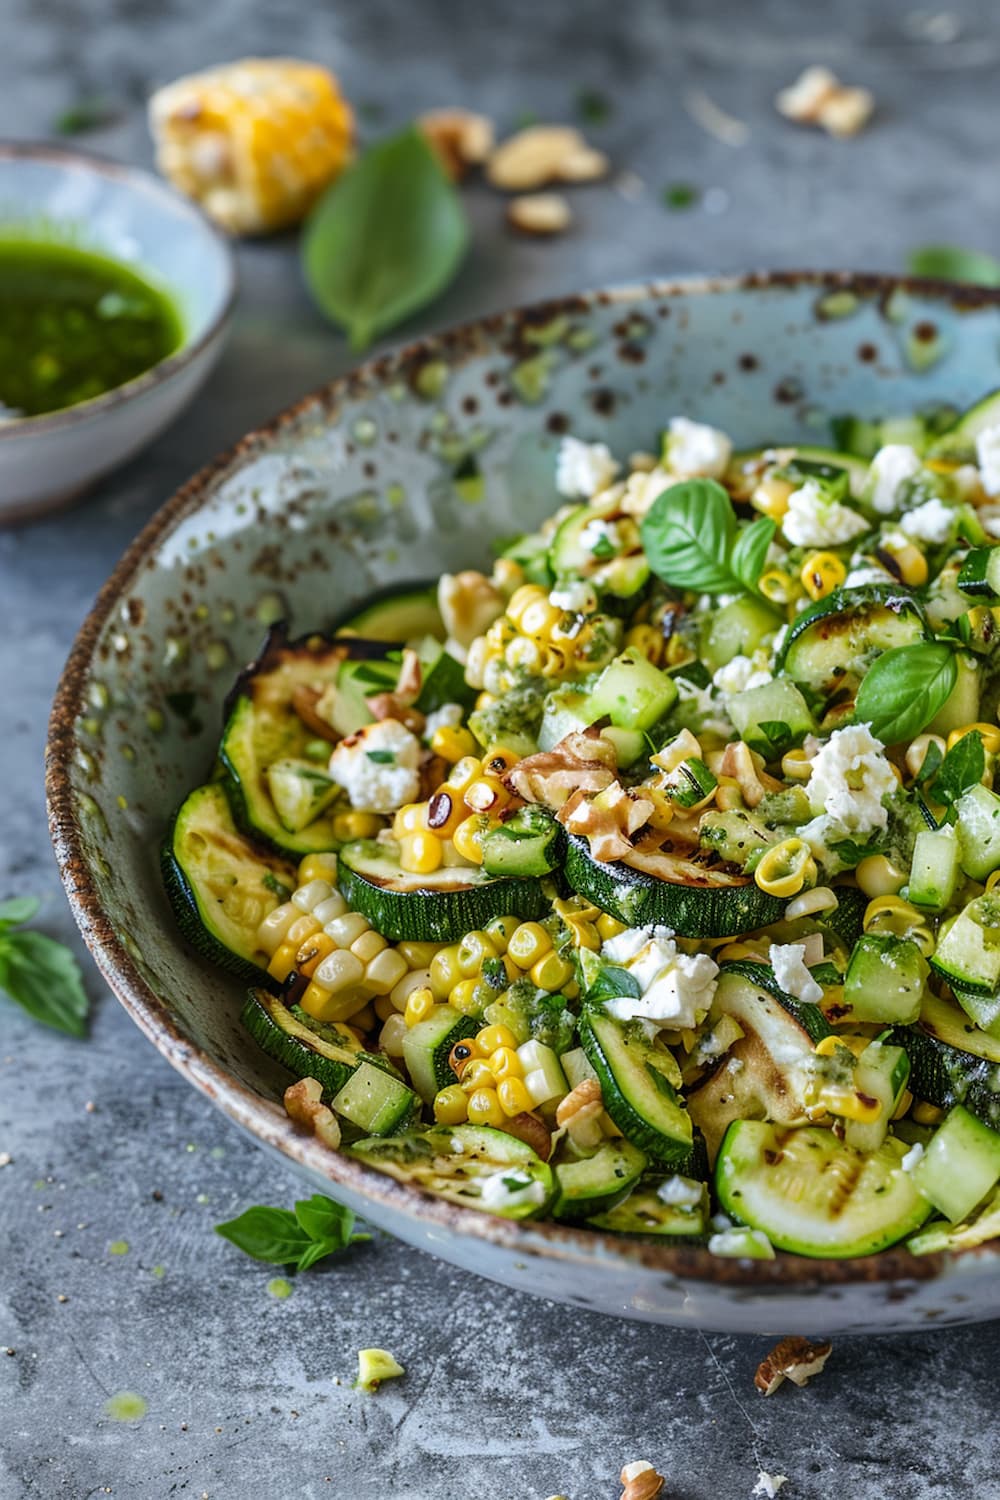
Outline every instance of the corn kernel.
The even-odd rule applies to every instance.
[[[458,947],[457,960],[460,971],[466,978],[480,974],[485,960],[498,957],[496,947],[488,934],[481,930],[473,930],[464,937]]]
[[[397,951],[410,968],[423,968],[429,966],[436,955],[441,949],[442,945],[438,943],[403,940],[395,945]]]
[[[525,1112],[530,1112],[533,1106],[533,1101],[522,1079],[518,1077],[507,1077],[498,1082],[497,1097],[504,1114],[509,1118]]]
[[[352,985],[334,993],[314,978],[304,991],[299,1003],[305,1011],[316,1019],[326,1022],[336,1022],[345,1021],[366,1007],[368,1000],[367,992]]]
[[[631,628],[625,635],[625,645],[634,647],[654,665],[659,665],[663,658],[665,643],[661,634],[652,625],[642,624]]]
[[[364,1034],[374,1027],[377,1019],[373,1004],[369,1002],[351,1016],[351,1027],[354,1031],[358,1040],[363,1043]]]
[[[995,725],[977,722],[964,725],[953,730],[949,734],[947,740],[947,749],[951,750],[961,739],[972,733],[977,733],[981,739],[986,752],[993,755],[1000,753],[1000,729]]]
[[[531,979],[540,988],[554,992],[559,990],[573,978],[575,972],[573,964],[552,949],[535,963],[530,970]]]
[[[787,511],[789,499],[795,487],[793,483],[775,475],[768,475],[763,478],[753,491],[751,498],[751,503],[755,509],[777,521],[781,521]]]
[[[408,1027],[412,1027],[428,1017],[434,1008],[435,1002],[433,993],[429,987],[423,986],[413,991],[408,998],[404,1012],[404,1019]]]
[[[485,932],[490,938],[498,954],[505,954],[511,937],[520,924],[519,919],[514,915],[494,917],[487,925]]]
[[[519,668],[529,673],[539,673],[543,659],[543,649],[535,640],[519,635],[505,649],[504,660],[509,667],[515,670]]]
[[[504,1048],[516,1048],[517,1040],[512,1030],[504,1024],[495,1024],[485,1027],[477,1033],[476,1039],[484,1054],[488,1057],[499,1049]]]
[[[479,1088],[495,1088],[496,1080],[487,1060],[480,1057],[474,1057],[464,1065],[461,1074],[461,1086],[468,1096]]]
[[[434,732],[431,738],[430,747],[434,754],[438,755],[451,765],[457,765],[463,758],[474,756],[476,751],[476,740],[468,728],[452,726],[443,726]]]
[[[789,573],[781,569],[775,568],[770,568],[763,574],[758,583],[759,592],[772,603],[786,604],[790,602],[795,593],[795,586]]]
[[[368,961],[365,973],[365,986],[376,995],[387,997],[407,975],[407,967],[406,962],[399,953],[389,946],[385,946],[375,957]],[[426,979],[426,971],[419,971],[418,977]]]
[[[482,764],[483,771],[492,776],[501,777],[511,770],[521,758],[516,752],[500,744],[496,744],[489,747]]]
[[[528,969],[533,965],[552,948],[552,940],[544,928],[537,922],[522,922],[508,943],[508,955],[523,969]]]
[[[335,950],[334,942],[327,934],[320,932],[305,940],[297,952],[294,966],[297,973],[311,978],[320,962],[329,954]]]
[[[368,965],[388,946],[385,939],[381,935],[369,928],[361,934],[350,946],[350,950],[363,964]]]
[[[912,1107],[912,1117],[919,1124],[936,1124],[944,1118],[944,1110],[926,1101],[917,1101]]]
[[[268,975],[282,983],[294,969],[295,960],[299,945],[286,941],[280,944],[273,954],[268,965]]]
[[[456,1125],[465,1122],[468,1117],[468,1098],[461,1086],[454,1084],[441,1089],[434,1098],[433,1105],[434,1118],[437,1123],[447,1125]]]
[[[324,930],[340,947],[349,948],[364,933],[370,930],[369,924],[365,918],[359,913],[349,911],[326,925]]]
[[[843,583],[846,577],[846,570],[841,560],[833,553],[826,551],[813,553],[805,559],[800,572],[800,581],[810,598],[817,600],[826,596]]]
[[[481,839],[488,826],[488,819],[479,814],[472,814],[459,825],[453,836],[454,847],[463,858],[475,864],[482,864],[483,858]]]
[[[404,1056],[404,1039],[408,1030],[406,1022],[403,1016],[397,1013],[389,1017],[383,1025],[379,1034],[379,1048],[391,1057],[400,1058]]]
[[[883,855],[873,855],[861,860],[855,870],[855,877],[862,892],[870,898],[897,894],[907,881],[906,873]]]
[[[495,1127],[501,1125],[505,1117],[495,1088],[478,1088],[468,1096],[468,1119],[470,1123]]]
[[[441,840],[431,833],[411,833],[403,836],[400,840],[400,864],[402,869],[412,873],[425,874],[433,873],[441,865],[443,854]]]
[[[458,944],[451,944],[439,950],[429,965],[430,983],[436,998],[441,1001],[447,1000],[453,987],[464,977],[458,965]]]
[[[297,908],[290,900],[276,907],[260,924],[257,933],[257,945],[266,953],[273,954],[286,937],[287,933],[293,922],[297,920],[300,914]]]
[[[378,814],[356,810],[336,814],[333,820],[333,829],[334,837],[345,842],[365,838],[374,838],[383,826],[383,820]]]
[[[424,804],[418,803],[411,803],[403,806],[395,813],[392,830],[395,838],[400,839],[406,835],[420,832],[424,825]]]
[[[403,973],[389,991],[390,998],[395,1008],[401,1012],[405,1009],[406,1000],[415,988],[430,984],[437,1000],[446,1000],[447,990],[440,994],[431,981],[431,972],[429,968],[425,968]],[[402,962],[400,955],[390,948],[377,958],[366,973],[366,983],[372,984],[372,970],[383,963],[389,954]]]
[[[466,789],[464,795],[464,804],[474,812],[495,815],[510,803],[512,795],[495,775],[478,777]]]
[[[511,1077],[519,1077],[523,1075],[523,1067],[514,1046],[501,1046],[491,1053],[488,1059],[489,1065],[494,1077],[499,1081]]]
[[[299,947],[306,938],[321,930],[321,923],[309,912],[298,917],[289,928],[286,937],[286,941],[292,944],[295,948]]]
[[[447,786],[456,790],[461,794],[481,773],[481,760],[475,755],[471,754],[464,757],[455,764],[447,779]]]
[[[337,949],[325,957],[317,968],[314,977],[316,982],[333,992],[360,984],[365,976],[365,965],[357,956],[347,949]]]
[[[338,891],[334,891],[331,896],[317,905],[314,909],[312,914],[325,928],[327,924],[346,913],[348,909],[346,901]]]
[[[482,1000],[479,981],[474,978],[466,978],[461,980],[453,987],[448,996],[448,1003],[456,1010],[465,1015],[477,1015],[482,1013]]]
[[[545,590],[541,586],[534,584],[525,584],[518,588],[511,597],[508,603],[506,612],[507,618],[517,626],[521,625],[524,613],[531,605],[541,603],[548,604],[548,596]]]
[[[607,942],[626,930],[626,924],[621,922],[607,913],[602,913],[598,919],[596,924],[598,932],[603,942]]]
[[[304,885],[313,880],[322,879],[329,881],[335,880],[337,872],[337,857],[335,853],[313,853],[305,857],[299,864],[297,873],[299,884]]]

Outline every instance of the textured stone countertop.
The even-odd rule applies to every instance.
[[[255,1202],[290,1203],[297,1187],[289,1173],[246,1142],[156,1054],[102,986],[75,935],[47,842],[41,780],[47,708],[71,640],[96,590],[131,537],[182,479],[242,432],[350,362],[343,342],[317,318],[302,292],[290,240],[241,249],[242,293],[231,345],[208,389],[175,428],[71,513],[0,534],[0,747],[0,893],[41,895],[44,925],[82,953],[94,1012],[91,1039],[79,1045],[36,1027],[0,1000],[0,1151],[13,1159],[0,1176],[0,1499],[293,1500],[351,1497],[611,1500],[622,1462],[647,1456],[667,1475],[670,1500],[749,1500],[760,1469],[789,1476],[781,1500],[1000,1497],[994,1420],[999,1326],[839,1343],[820,1381],[760,1400],[751,1379],[769,1341],[655,1329],[532,1301],[452,1270],[385,1238],[299,1280],[287,1301],[267,1294],[270,1273],[212,1235],[212,1224]],[[0,135],[45,136],[59,112],[94,92],[123,105],[122,121],[80,143],[133,162],[150,160],[140,105],[149,87],[204,63],[245,53],[289,51],[332,63],[372,129],[404,121],[416,107],[469,103],[508,126],[525,111],[567,119],[583,86],[606,93],[614,110],[591,137],[645,187],[633,200],[612,183],[574,193],[578,228],[553,245],[508,238],[490,192],[470,190],[476,249],[451,292],[418,325],[425,328],[580,285],[689,270],[808,264],[897,269],[912,245],[940,239],[1000,250],[996,155],[1000,17],[987,6],[957,2],[946,14],[895,0],[740,4],[738,0],[559,0],[349,0],[322,5],[303,0],[137,0],[0,0]],[[786,125],[770,108],[775,90],[817,60],[874,89],[880,110],[868,134],[844,143]],[[369,1343],[396,1351],[410,1373],[372,1399],[350,1390],[357,1348]],[[699,89],[750,127],[746,145],[725,145],[694,123],[684,101]],[[126,1390],[149,1403],[143,1421],[116,1424],[104,1411],[110,1394]],[[705,191],[700,207],[668,213],[661,190],[681,180]]]

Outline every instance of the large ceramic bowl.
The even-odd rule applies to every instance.
[[[253,655],[265,623],[287,613],[298,629],[312,629],[381,586],[488,561],[490,539],[533,526],[556,505],[553,458],[562,432],[607,441],[620,454],[651,446],[670,414],[687,413],[719,424],[742,446],[783,438],[823,442],[831,414],[899,414],[942,399],[964,406],[996,384],[1000,373],[1000,294],[867,277],[782,274],[605,291],[485,320],[371,363],[299,404],[198,475],[158,513],[115,570],[74,646],[53,710],[48,775],[52,833],[67,890],[85,938],[112,989],[161,1053],[250,1136],[287,1159],[310,1183],[416,1247],[524,1291],[620,1315],[681,1325],[758,1332],[900,1329],[1000,1315],[1000,1249],[986,1247],[957,1256],[913,1258],[905,1248],[839,1265],[780,1255],[772,1262],[743,1263],[550,1223],[514,1223],[448,1205],[328,1151],[293,1130],[278,1103],[283,1079],[239,1029],[240,986],[198,960],[177,937],[161,888],[155,850],[171,809],[212,764],[224,694],[237,667]],[[455,486],[456,469],[473,454],[485,479],[480,499]]]
[[[227,241],[194,206],[150,174],[74,150],[20,142],[0,143],[0,238],[49,238],[101,254],[138,272],[171,297],[181,321],[182,342],[175,352],[132,381],[85,403],[40,416],[0,421],[0,522],[20,520],[67,502],[91,487],[94,482],[140,449],[168,425],[196,394],[220,354],[236,288],[235,262]]]

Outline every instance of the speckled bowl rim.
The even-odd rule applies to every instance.
[[[239,289],[236,255],[231,242],[199,208],[152,173],[85,150],[31,141],[0,140],[0,162],[21,160],[60,163],[89,170],[96,175],[123,182],[135,191],[167,200],[205,230],[220,251],[227,288],[219,310],[196,340],[186,334],[178,350],[135,378],[96,397],[53,412],[29,417],[13,418],[0,423],[0,441],[44,436],[96,419],[168,381],[197,359],[217,338],[232,315]]]
[[[85,685],[102,629],[168,531],[200,507],[213,480],[243,456],[257,453],[309,409],[334,407],[340,399],[442,353],[457,361],[480,348],[480,340],[512,322],[545,322],[563,312],[654,298],[813,286],[830,291],[847,290],[884,299],[897,290],[947,302],[958,311],[1000,306],[1000,290],[880,273],[783,270],[638,283],[586,292],[485,316],[378,356],[303,397],[210,462],[157,511],[119,561],[81,627],[62,674],[52,708],[46,752],[46,788],[50,834],[70,906],[96,965],[128,1013],[168,1062],[244,1130],[291,1161],[394,1213],[531,1257],[541,1256],[563,1261],[613,1261],[684,1280],[750,1288],[775,1295],[791,1287],[800,1295],[835,1286],[932,1281],[960,1262],[1000,1262],[997,1244],[917,1258],[901,1247],[850,1260],[813,1260],[780,1252],[770,1261],[749,1262],[717,1258],[701,1247],[658,1246],[653,1239],[632,1239],[550,1221],[510,1221],[458,1206],[388,1177],[297,1132],[277,1104],[259,1097],[180,1033],[169,1007],[143,979],[104,910],[86,856],[69,772],[79,746],[75,726],[84,708]]]

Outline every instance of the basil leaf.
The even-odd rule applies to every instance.
[[[656,498],[640,525],[641,539],[652,570],[661,580],[676,587],[711,593],[727,592],[740,587],[729,561],[736,531],[736,519],[728,493],[720,484],[711,479],[694,479],[671,485]]]
[[[344,1248],[352,1242],[369,1240],[371,1235],[354,1233],[355,1217],[352,1211],[323,1195],[316,1194],[309,1199],[296,1202],[294,1208],[295,1217],[303,1230],[324,1247],[323,1254],[328,1254]]]
[[[915,786],[923,786],[935,776],[941,766],[944,759],[944,754],[936,740],[930,740],[922,763],[914,781]]]
[[[214,1231],[256,1260],[277,1264],[295,1264],[313,1242],[311,1236],[299,1223],[294,1213],[288,1210],[264,1206],[253,1206],[236,1218],[216,1225]]]
[[[950,806],[967,790],[981,781],[985,768],[985,751],[982,738],[979,733],[971,732],[962,737],[944,757],[939,771],[933,783],[932,792],[934,800]]]
[[[638,980],[627,969],[614,965],[604,965],[586,993],[587,1003],[599,1003],[609,999],[621,997],[639,998],[642,992]]]
[[[731,569],[747,591],[756,592],[759,580],[763,572],[767,552],[776,530],[776,523],[768,517],[762,517],[740,531],[732,550],[731,559]]]
[[[394,764],[396,760],[396,756],[395,752],[385,749],[377,749],[364,752],[367,758],[372,762],[376,764]]]
[[[790,743],[793,738],[790,726],[784,721],[760,720],[757,727],[770,743],[775,753],[781,753]]]
[[[831,851],[835,853],[845,869],[854,868],[864,859],[880,852],[880,846],[877,842],[859,843],[853,840],[847,839],[830,845]]]
[[[0,931],[0,989],[37,1020],[53,1028],[78,1037],[85,1035],[89,1003],[78,964],[72,952],[64,945],[40,933],[28,930],[8,930]],[[27,902],[6,902],[6,910],[25,911]]]
[[[919,247],[907,256],[907,268],[912,274],[951,281],[992,286],[1000,286],[1000,261],[985,253],[947,245]]]
[[[412,127],[371,147],[325,193],[307,220],[302,243],[303,268],[310,291],[324,314],[347,331],[353,349],[364,349],[373,339],[423,307],[444,289],[456,272],[468,246],[468,226],[460,199],[422,133]]]
[[[923,730],[947,700],[957,680],[957,668],[952,650],[942,641],[926,641],[891,649],[876,659],[862,680],[855,703],[855,722],[869,724],[872,734],[885,744],[892,745],[911,739]]]
[[[0,926],[6,927],[15,926],[20,926],[31,920],[37,912],[40,904],[37,898],[28,897],[10,899],[0,904]]]

